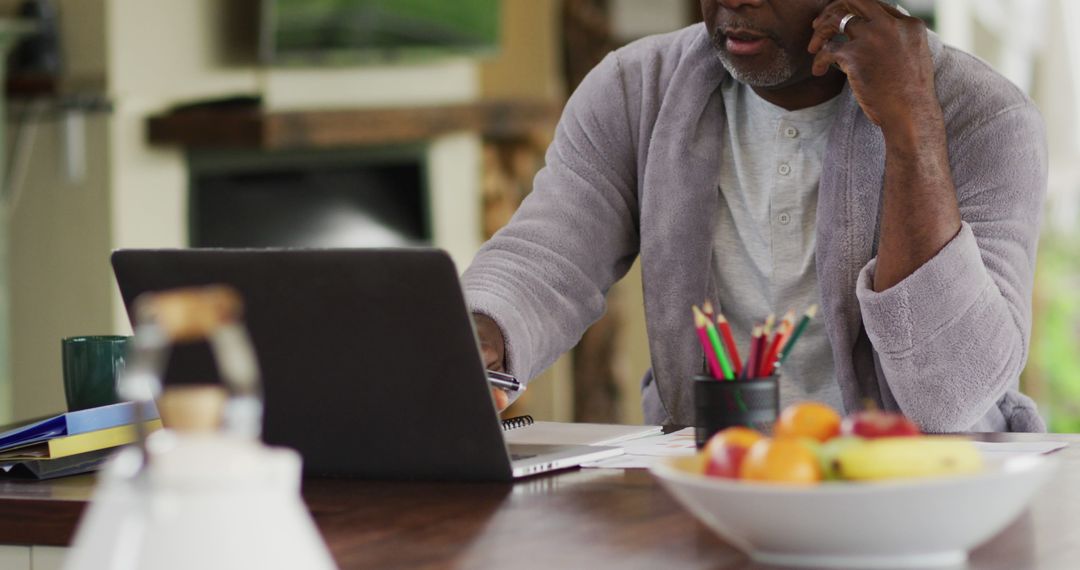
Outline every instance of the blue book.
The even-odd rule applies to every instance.
[[[135,402],[122,402],[120,403],[67,413],[22,423],[12,429],[8,429],[0,433],[0,451],[48,440],[57,437],[75,435],[135,423]],[[159,418],[157,409],[152,402],[146,405],[143,415],[143,421]]]

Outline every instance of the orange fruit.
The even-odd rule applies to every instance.
[[[842,418],[837,412],[827,405],[816,402],[804,402],[790,406],[783,411],[774,426],[774,436],[778,438],[808,438],[823,442],[827,441],[839,435],[841,427]]]
[[[718,432],[711,437],[704,448],[706,453],[713,449],[725,446],[735,446],[748,448],[758,441],[765,438],[761,433],[751,428],[737,426],[727,428]]]
[[[818,459],[813,450],[806,444],[796,439],[763,439],[751,447],[742,462],[739,477],[744,480],[797,485],[813,485],[821,481],[822,475]]]
[[[744,427],[730,427],[719,432],[710,438],[702,452],[706,459],[704,473],[711,476],[727,478],[738,478],[740,466],[749,448],[757,442],[764,439],[763,435],[752,429]]]

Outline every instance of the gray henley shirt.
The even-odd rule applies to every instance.
[[[797,319],[812,305],[821,303],[815,261],[816,213],[824,153],[839,98],[807,109],[789,111],[765,101],[745,85],[730,78],[721,86],[727,117],[719,181],[720,203],[714,246],[717,296],[744,359],[748,354],[752,328],[773,313],[779,318],[790,309],[796,311]],[[803,400],[817,400],[842,411],[843,401],[835,375],[831,347],[822,323],[812,321],[781,369],[781,407]]]

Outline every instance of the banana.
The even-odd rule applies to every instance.
[[[833,471],[840,479],[867,481],[900,478],[911,478],[945,476],[977,473],[983,469],[982,455],[969,440],[958,438],[928,437],[893,437],[867,440],[861,443],[847,446],[838,453],[833,461]]]

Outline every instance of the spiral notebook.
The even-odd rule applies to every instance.
[[[508,431],[529,426],[535,424],[533,417],[530,415],[524,415],[506,419],[501,421],[503,431]]]

